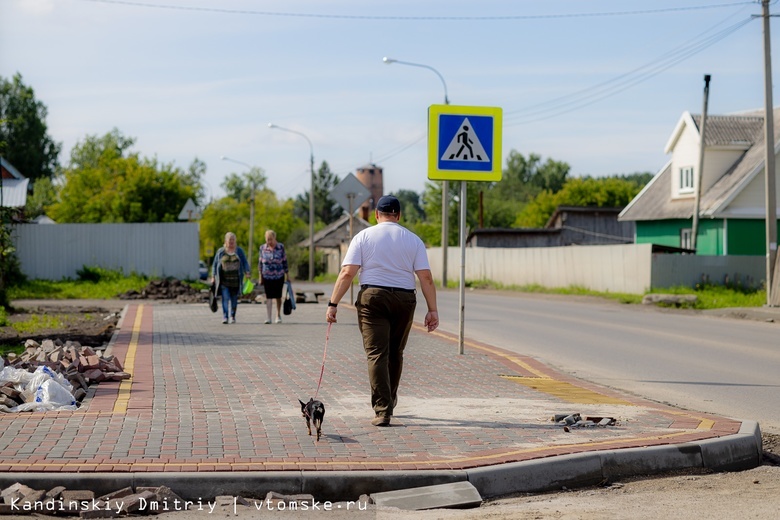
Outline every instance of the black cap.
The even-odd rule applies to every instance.
[[[399,214],[401,209],[400,204],[397,198],[391,195],[387,195],[381,197],[378,202],[376,208],[379,212],[386,213]]]

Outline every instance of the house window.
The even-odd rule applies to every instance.
[[[694,188],[694,169],[692,166],[680,168],[679,183],[679,190],[682,194],[682,192],[692,192]]]
[[[684,249],[692,249],[692,229],[688,228],[689,229],[680,229],[680,247]]]

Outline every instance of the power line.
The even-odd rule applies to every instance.
[[[529,123],[552,118],[590,105],[624,91],[651,78],[693,56],[727,37],[752,21],[754,18],[747,18],[715,34],[701,40],[686,44],[642,66],[604,82],[569,95],[523,109],[508,112],[504,120],[505,126],[512,126]]]
[[[559,104],[568,104],[567,100],[581,96],[588,92],[598,90],[640,71],[660,61],[673,57],[678,53],[690,47],[697,42],[704,36],[710,33],[716,28],[735,16],[737,12],[724,20],[711,27],[687,41],[655,59],[634,69],[610,79],[579,91],[520,109],[504,112],[507,116],[524,113],[535,113],[539,111],[544,111],[543,107],[551,106],[554,107]]]
[[[377,163],[385,161],[405,151],[418,143],[427,137],[425,133],[411,141],[378,157],[374,161]]]
[[[136,7],[183,11],[280,17],[331,19],[360,20],[428,21],[505,21],[599,17],[631,16],[705,10],[747,5],[756,3],[752,1],[747,1],[697,6],[690,6],[624,11],[614,11],[594,13],[564,13],[529,15],[460,16],[412,16],[390,15],[358,15],[284,12],[206,7],[185,6],[140,2],[125,0],[80,0],[87,2]]]

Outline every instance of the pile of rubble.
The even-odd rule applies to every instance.
[[[139,487],[135,491],[129,487],[101,496],[97,497],[93,491],[85,490],[68,490],[62,485],[49,490],[35,490],[18,482],[0,491],[0,515],[14,515],[35,514],[77,516],[83,518],[113,518],[132,514],[157,513],[168,511],[184,510],[184,506],[192,503],[184,500],[166,486],[154,487]]]
[[[176,278],[168,278],[150,281],[144,289],[140,292],[133,290],[118,295],[119,299],[126,300],[151,299],[152,300],[171,300],[177,303],[195,303],[207,301],[208,297],[208,291],[204,292],[189,285]]]
[[[89,385],[105,381],[120,381],[132,377],[129,373],[123,371],[122,363],[113,355],[105,356],[103,351],[71,341],[45,340],[40,344],[33,340],[26,340],[25,351],[19,355],[8,353],[0,362],[0,412],[39,411],[62,409],[75,409],[88,393]]]

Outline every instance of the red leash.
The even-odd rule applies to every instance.
[[[314,395],[314,398],[316,401],[318,394],[322,381],[323,377],[326,358],[327,354],[327,350],[332,323],[328,323],[328,326],[326,332],[325,346],[323,356],[321,371],[316,391]]]

